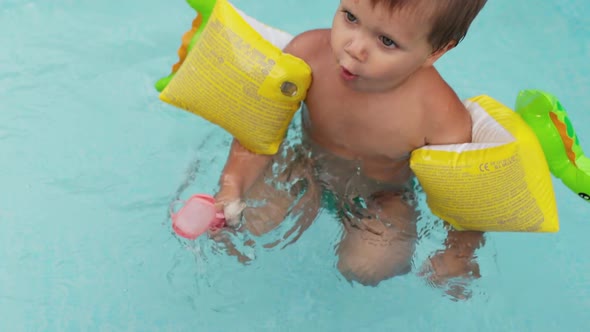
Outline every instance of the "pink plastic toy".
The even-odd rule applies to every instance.
[[[184,201],[178,201],[174,203],[171,208],[172,227],[177,234],[183,237],[193,240],[210,229],[218,229],[225,226],[225,218],[223,212],[216,212],[215,205],[215,200],[212,196],[203,194],[197,194]],[[184,203],[182,208],[176,212],[172,210],[177,203]]]

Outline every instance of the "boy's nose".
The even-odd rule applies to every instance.
[[[359,39],[353,39],[346,44],[344,49],[346,53],[354,59],[360,62],[364,62],[367,60],[367,56],[368,54],[366,48],[363,44]]]

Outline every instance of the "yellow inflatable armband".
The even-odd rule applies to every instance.
[[[311,69],[303,60],[282,52],[276,45],[285,46],[285,38],[291,38],[286,32],[276,38],[277,30],[266,26],[238,11],[226,0],[211,0],[199,1],[191,0],[192,7],[207,3],[204,7],[210,11],[205,19],[196,18],[190,31],[186,34],[184,39],[194,36],[186,52],[186,39],[179,51],[180,61],[174,68],[169,82],[164,79],[156,85],[163,88],[160,97],[163,101],[198,115],[223,128],[236,138],[244,147],[256,153],[265,154],[273,154],[277,152],[293,116],[306,96],[311,80]],[[262,36],[259,32],[268,32],[267,36]]]
[[[433,213],[460,230],[523,232],[557,232],[559,228],[557,210],[550,172],[540,143],[532,130],[516,112],[487,96],[478,96],[464,102],[471,114],[473,121],[472,143],[462,144],[426,146],[413,152],[410,161],[410,165],[426,194],[428,204]]]

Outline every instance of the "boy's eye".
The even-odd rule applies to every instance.
[[[345,16],[347,21],[348,21],[352,23],[356,22],[357,20],[356,16],[354,15],[350,12],[346,10],[344,10]]]
[[[381,42],[382,42],[384,46],[391,48],[395,47],[397,46],[395,42],[391,39],[385,36],[380,36]]]

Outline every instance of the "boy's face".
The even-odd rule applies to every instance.
[[[342,0],[334,18],[331,33],[331,47],[339,67],[341,79],[354,90],[363,91],[379,92],[394,88],[419,69],[426,66],[431,66],[445,51],[432,53],[432,48],[427,39],[431,26],[426,15],[416,14],[422,12],[419,8],[410,7],[392,11],[385,5],[379,4],[373,8],[369,0]]]

